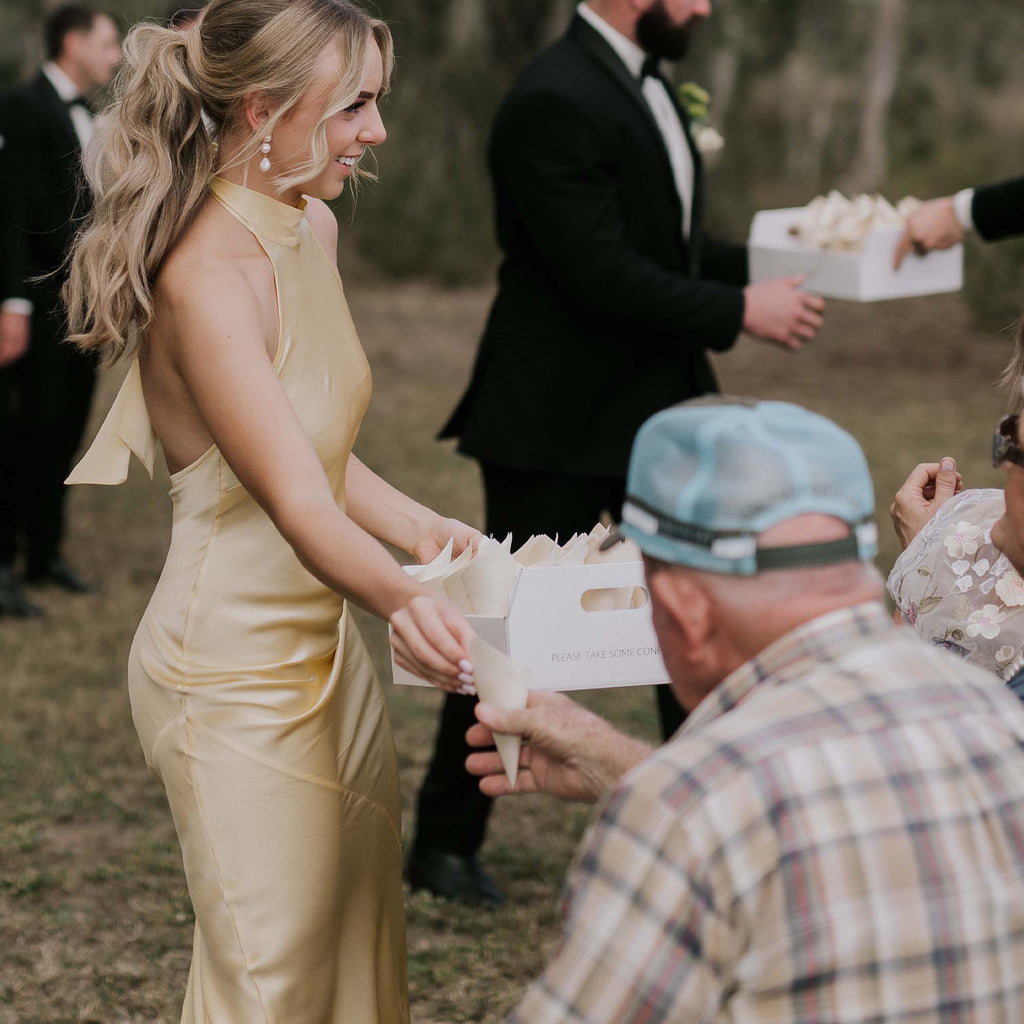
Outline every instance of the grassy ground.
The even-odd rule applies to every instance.
[[[104,583],[102,593],[75,600],[44,591],[34,595],[50,612],[45,623],[0,623],[0,1024],[177,1022],[189,962],[191,913],[163,791],[147,773],[131,725],[123,678],[128,645],[163,561],[170,519],[164,475],[152,485],[137,468],[124,488],[78,488],[72,495],[71,559]],[[870,456],[882,511],[880,568],[887,570],[897,551],[884,509],[909,468],[916,462],[952,453],[972,486],[998,485],[1000,477],[985,465],[988,437],[1000,407],[993,385],[1009,352],[1009,335],[993,329],[1011,316],[999,314],[990,328],[978,329],[958,297],[867,306],[832,303],[827,326],[814,345],[796,357],[746,340],[718,363],[725,391],[792,399],[833,417],[859,438]],[[409,970],[414,1016],[421,1023],[501,1020],[542,964],[557,935],[559,883],[587,819],[587,811],[537,798],[507,801],[497,808],[486,852],[489,866],[510,897],[506,909],[483,916],[418,895],[408,897]],[[431,438],[463,386],[489,298],[488,291],[441,292],[421,286],[371,286],[357,288],[351,303],[375,372],[376,394],[357,448],[363,459],[399,486],[448,513],[479,523],[482,504],[476,470]],[[412,801],[429,756],[438,695],[388,687],[402,771],[406,837],[412,834]],[[636,734],[654,736],[653,701],[648,691],[619,690],[584,698]],[[364,628],[384,678],[388,677],[383,627],[363,617]],[[98,414],[111,398],[113,381],[105,382]]]

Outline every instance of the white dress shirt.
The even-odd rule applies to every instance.
[[[975,190],[974,188],[965,188],[956,193],[953,198],[955,212],[958,220],[965,231],[973,230],[975,226],[973,221],[972,206]]]
[[[648,76],[640,83],[642,68],[647,55],[638,45],[620,33],[594,12],[584,0],[577,7],[578,14],[604,38],[623,62],[626,68],[637,80],[657,125],[667,150],[683,212],[682,230],[685,238],[689,238],[694,186],[694,169],[693,158],[675,106],[660,78]]]
[[[57,64],[47,60],[42,66],[41,70],[53,86],[59,97],[66,103],[82,94],[75,84]],[[68,108],[71,120],[80,145],[83,151],[92,136],[93,128],[93,117],[84,105],[76,104]],[[34,309],[32,301],[21,297],[6,299],[0,306],[0,310],[30,316]]]
[[[51,83],[60,98],[66,103],[82,95],[77,86],[56,63],[48,61],[42,65],[42,71]],[[69,107],[69,114],[83,152],[93,133],[93,117],[86,107],[80,103]]]

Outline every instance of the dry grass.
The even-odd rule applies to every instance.
[[[146,772],[130,721],[123,676],[129,641],[160,569],[170,518],[163,477],[154,486],[137,469],[123,488],[79,488],[73,493],[71,557],[83,570],[104,580],[101,594],[77,599],[40,592],[50,616],[45,623],[0,622],[0,1011],[0,1023],[177,1021],[189,960],[191,916],[177,848],[161,788]],[[986,467],[987,437],[1000,406],[992,387],[1009,350],[1009,336],[977,330],[957,297],[861,307],[834,303],[819,342],[797,357],[745,341],[718,363],[725,390],[796,400],[835,418],[861,440],[870,456],[882,507],[914,462],[953,453],[971,485],[998,485],[999,476]],[[409,897],[409,971],[415,1019],[421,1022],[498,1021],[515,1002],[557,936],[559,884],[588,814],[538,798],[499,805],[487,849],[488,863],[510,897],[506,909],[483,916],[419,895]],[[375,371],[377,392],[357,448],[364,459],[396,484],[445,512],[478,522],[482,508],[476,469],[431,439],[463,385],[490,296],[486,290],[443,292],[421,286],[376,286],[354,288],[353,308]],[[408,838],[413,796],[429,757],[438,695],[388,688],[400,757]],[[653,735],[653,703],[648,692],[622,690],[586,698],[636,734]],[[363,616],[364,628],[382,673],[386,674],[385,631]],[[881,568],[887,568],[897,551],[883,508]]]

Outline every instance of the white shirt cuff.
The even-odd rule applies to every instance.
[[[975,190],[971,188],[965,188],[954,195],[953,200],[954,210],[958,221],[965,231],[975,230],[972,214],[972,204]]]
[[[20,298],[10,298],[0,303],[0,311],[24,315],[31,316],[34,310],[34,306],[31,300]]]

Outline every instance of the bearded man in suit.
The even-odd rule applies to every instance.
[[[468,389],[441,436],[459,436],[459,449],[481,463],[486,497],[486,530],[499,538],[511,531],[517,545],[534,533],[567,536],[591,528],[604,510],[619,517],[631,440],[643,420],[664,407],[718,389],[706,352],[730,349],[741,331],[794,349],[813,336],[822,323],[823,302],[800,291],[797,278],[749,285],[746,248],[713,240],[705,231],[704,169],[686,118],[659,63],[682,58],[694,29],[710,14],[709,0],[593,0],[580,4],[566,35],[531,62],[503,102],[496,118],[489,151],[499,242],[504,253],[499,285]],[[417,835],[407,870],[412,886],[483,903],[501,899],[477,861],[489,806],[464,768],[466,730],[473,722],[473,698],[454,696],[446,700],[430,769],[420,794]],[[657,688],[663,734],[671,736],[682,720],[682,711],[666,686]]]
[[[84,430],[95,382],[95,363],[66,343],[65,318],[60,295],[63,278],[61,269],[78,223],[87,213],[91,202],[82,180],[82,152],[93,131],[93,118],[86,101],[89,95],[109,81],[120,55],[119,31],[111,17],[82,5],[64,5],[53,10],[45,20],[46,61],[32,79],[6,94],[0,108],[0,400],[0,616],[33,617],[43,612],[26,597],[14,569],[18,550],[24,548],[26,581],[53,585],[75,593],[91,589],[62,558],[64,481]]]

